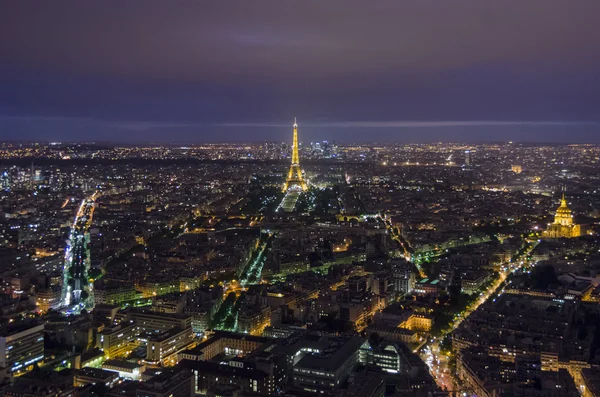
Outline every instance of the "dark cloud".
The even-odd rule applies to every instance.
[[[228,123],[282,123],[297,114],[312,125],[315,134],[321,122],[444,121],[484,120],[505,121],[594,122],[600,120],[600,23],[600,3],[596,0],[509,0],[497,1],[463,0],[366,1],[362,0],[293,1],[277,0],[237,1],[91,0],[56,1],[49,2],[25,1],[4,2],[0,16],[0,138],[95,139],[123,139],[123,125],[134,126],[128,140],[160,139],[173,128],[176,139],[204,140],[244,138],[237,127],[224,127]],[[584,126],[565,123],[551,126],[538,124],[534,128],[547,128],[548,134],[532,134],[532,139],[562,140],[565,133]],[[516,126],[476,126],[484,140],[515,130]],[[579,134],[583,139],[599,141],[600,130],[592,124]],[[457,126],[444,132],[450,139],[472,139]],[[347,139],[359,139],[365,131],[357,128],[337,134]],[[270,139],[273,133],[255,129],[254,139]],[[404,135],[387,132],[387,138],[402,140]],[[529,131],[534,125],[519,125]]]

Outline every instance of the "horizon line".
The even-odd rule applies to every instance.
[[[457,120],[435,121],[399,120],[395,121],[352,121],[316,122],[298,123],[298,126],[313,127],[354,128],[416,128],[455,127],[504,126],[557,126],[580,125],[600,125],[600,121],[551,121],[547,120],[533,121],[508,120],[504,121],[500,120]],[[221,123],[212,123],[211,126],[218,127],[288,127],[293,124],[285,124],[277,122],[225,122]]]

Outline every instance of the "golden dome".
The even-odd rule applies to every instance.
[[[569,213],[569,215],[572,211],[568,208],[568,205],[563,192],[562,200],[561,198],[561,203],[559,207],[556,212],[559,213]]]
[[[572,224],[572,212],[568,205],[563,193],[560,205],[556,211],[555,219],[554,223],[559,224]]]

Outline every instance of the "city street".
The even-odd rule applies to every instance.
[[[533,250],[537,246],[537,242],[531,245],[522,255],[520,259],[515,262],[507,263],[502,266],[502,271],[499,276],[491,286],[474,302],[463,312],[456,315],[450,327],[447,328],[440,337],[432,339],[419,350],[419,354],[422,360],[428,365],[430,372],[442,390],[452,391],[456,389],[456,379],[449,366],[449,357],[440,352],[440,344],[441,340],[455,329],[472,313],[476,310],[492,296],[505,282],[509,275],[527,264],[527,257]]]
[[[72,225],[69,240],[70,242],[66,249],[65,258],[65,264],[63,270],[63,286],[62,301],[64,306],[68,307],[78,303],[82,303],[85,307],[85,303],[80,301],[83,289],[87,283],[87,274],[89,270],[90,257],[89,256],[87,232],[92,222],[95,200],[97,197],[97,192],[91,196],[83,200],[76,215]]]

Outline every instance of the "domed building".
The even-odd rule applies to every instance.
[[[581,236],[581,225],[575,224],[573,222],[573,216],[572,211],[568,206],[563,192],[563,194],[560,205],[556,212],[553,224],[549,224],[547,230],[543,232],[543,238],[573,238]]]

